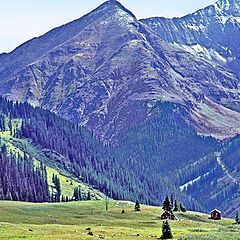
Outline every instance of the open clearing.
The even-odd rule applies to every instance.
[[[109,205],[109,211],[106,213],[104,201],[91,201],[60,203],[45,203],[41,204],[14,202],[0,202],[0,239],[20,239],[43,240],[56,240],[61,239],[68,240],[81,239],[85,240],[92,239],[114,239],[125,240],[136,239],[140,240],[153,239],[158,239],[161,235],[161,231],[162,221],[158,218],[163,211],[160,207],[141,206],[141,212],[134,212],[134,204],[126,202],[111,201]],[[171,228],[175,239],[182,239],[186,240],[195,239],[208,239],[223,240],[227,239],[236,240],[240,239],[240,227],[233,224],[235,220],[229,219],[224,219],[220,221],[215,221],[209,220],[207,215],[199,213],[188,212],[186,213],[178,213],[177,215],[180,221],[170,221]],[[93,233],[93,237],[88,235],[89,227]],[[125,214],[121,214],[122,209],[125,209]]]

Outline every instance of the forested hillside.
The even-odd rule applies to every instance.
[[[0,200],[28,201],[29,202],[46,202],[50,201],[50,196],[47,179],[46,167],[42,165],[38,168],[35,168],[32,161],[25,155],[23,160],[21,156],[16,156],[12,154],[9,156],[5,145],[3,145],[0,150]]]
[[[27,141],[29,145],[39,150],[41,156],[40,161],[41,163],[64,172],[69,176],[98,190],[112,198],[117,199],[139,200],[144,203],[157,205],[161,204],[166,195],[174,194],[176,198],[181,200],[189,208],[195,210],[208,211],[215,207],[222,208],[229,216],[237,205],[239,184],[237,171],[238,165],[239,137],[230,141],[221,143],[213,138],[199,136],[191,125],[182,118],[186,111],[185,107],[176,104],[153,102],[148,113],[151,117],[140,126],[132,128],[121,135],[118,142],[113,145],[102,145],[98,139],[85,128],[73,124],[48,111],[38,108],[34,108],[27,104],[11,102],[0,98],[0,131],[8,130],[10,136],[16,140],[15,146],[19,144],[16,139]],[[84,197],[78,197],[78,191],[82,190],[77,188],[72,190],[72,194],[78,199],[88,199],[87,192]],[[56,196],[56,188],[55,184],[48,175],[48,179],[55,187],[54,193]],[[29,170],[38,175],[40,170],[31,170],[31,163]],[[27,147],[21,147],[22,151],[28,152]],[[61,195],[57,197],[58,201]]]
[[[160,204],[164,198],[166,194],[174,193],[180,198],[189,206],[195,206],[199,209],[205,210],[206,208],[198,203],[198,199],[194,199],[190,193],[188,196],[177,187],[182,183],[184,183],[192,170],[185,167],[198,161],[198,160],[214,151],[218,146],[218,142],[212,138],[198,136],[196,132],[181,117],[185,110],[182,106],[164,103],[154,103],[148,113],[152,115],[151,120],[147,121],[138,128],[133,128],[129,131],[124,133],[117,144],[113,146],[110,145],[104,146],[87,130],[62,119],[54,114],[39,108],[34,108],[27,104],[18,103],[14,103],[1,98],[0,103],[1,114],[0,123],[0,128],[8,128],[12,136],[19,139],[28,139],[32,145],[41,149],[42,154],[49,159],[45,164],[49,164],[49,160],[56,167],[63,170],[84,183],[88,184],[115,199],[128,199],[133,200],[140,199],[141,202],[153,204]],[[18,119],[16,125],[12,126],[13,119]],[[202,173],[201,168],[194,170]]]
[[[33,145],[40,147],[45,155],[50,159],[55,162],[56,166],[63,169],[83,182],[87,183],[114,198],[121,199],[136,199],[139,194],[150,186],[142,184],[135,171],[124,167],[125,163],[115,159],[110,148],[102,146],[97,140],[95,140],[87,130],[60,118],[48,111],[42,110],[39,108],[33,108],[27,104],[15,103],[0,99],[0,108],[3,115],[7,115],[11,119],[21,119],[21,126],[13,131],[11,131],[14,136],[20,138],[29,138]],[[150,199],[150,196],[145,195],[143,200]],[[13,128],[10,125],[10,130]],[[56,157],[58,155],[63,157]]]

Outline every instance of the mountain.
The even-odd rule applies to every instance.
[[[217,141],[211,138],[205,138],[198,136],[194,130],[190,130],[181,118],[179,113],[172,114],[172,109],[178,109],[178,107],[169,105],[161,104],[155,106],[153,110],[154,114],[154,118],[148,123],[140,129],[133,130],[127,134],[125,138],[118,146],[104,145],[94,138],[86,128],[75,125],[63,119],[48,111],[38,108],[34,108],[27,104],[16,104],[0,98],[0,146],[5,149],[5,159],[8,152],[12,157],[20,154],[19,163],[29,163],[31,166],[35,162],[46,165],[47,169],[52,168],[50,172],[61,177],[61,184],[65,183],[66,176],[76,184],[65,186],[67,188],[77,185],[76,180],[80,184],[82,193],[86,192],[86,189],[92,193],[92,197],[97,198],[102,195],[91,189],[96,189],[106,194],[110,197],[116,199],[134,200],[138,198],[143,202],[157,205],[161,203],[164,197],[169,191],[174,192],[187,203],[192,203],[194,199],[177,190],[174,182],[179,180],[177,174],[181,174],[182,164],[187,164],[192,163],[207,154],[213,151],[218,145]],[[174,180],[164,174],[167,170],[176,172],[176,176]],[[176,154],[171,154],[173,143],[180,149]],[[154,138],[161,140],[158,144],[150,145]],[[71,199],[73,192],[68,190],[68,197]],[[165,132],[160,131],[156,132],[156,128],[165,129]],[[189,144],[193,144],[191,149],[185,149]],[[134,135],[138,135],[134,143],[132,140]],[[172,133],[173,137],[168,139],[169,133]],[[168,189],[166,189],[166,182],[168,182]],[[141,148],[146,143],[145,149]],[[145,132],[149,132],[147,138]],[[196,200],[196,206],[200,207]],[[11,192],[13,196],[17,194]],[[53,180],[50,177],[49,182]]]
[[[214,4],[198,11],[183,17],[170,19],[161,17],[143,19],[142,22],[148,25],[152,29],[164,40],[177,46],[178,46],[191,53],[207,60],[221,65],[230,69],[239,75],[240,65],[240,48],[239,44],[240,38],[240,2],[237,0],[219,0]]]
[[[225,216],[233,216],[239,205],[239,166],[238,162],[239,152],[239,136],[228,142],[222,143],[213,138],[199,136],[194,129],[185,122],[183,117],[185,110],[175,104],[157,102],[152,108],[152,118],[142,125],[130,130],[122,136],[117,145],[104,145],[92,136],[86,128],[75,125],[63,119],[48,111],[38,108],[34,108],[27,104],[13,103],[0,98],[0,156],[1,166],[6,166],[10,158],[13,162],[9,167],[5,167],[0,186],[0,191],[4,189],[0,199],[43,202],[41,194],[33,198],[31,191],[27,190],[28,195],[22,189],[18,194],[15,190],[24,187],[28,189],[39,189],[39,185],[26,185],[25,181],[14,184],[15,175],[19,176],[13,163],[17,161],[20,170],[23,165],[27,169],[37,165],[36,171],[30,170],[38,175],[38,169],[45,169],[43,174],[39,174],[47,180],[49,188],[48,200],[54,199],[55,191],[52,175],[59,176],[63,198],[72,199],[75,188],[79,188],[82,195],[80,199],[84,200],[88,195],[92,199],[101,199],[104,193],[114,199],[134,200],[139,198],[142,203],[161,205],[166,195],[174,193],[175,197],[181,200],[189,209],[207,212],[216,207],[221,208]],[[8,179],[7,184],[3,183]]]
[[[107,1],[90,13],[77,20],[53,30],[20,46],[11,53],[0,56],[0,94],[12,100],[17,100],[47,109],[73,122],[86,126],[106,142],[114,142],[118,140],[120,135],[130,128],[140,125],[150,118],[149,107],[157,101],[170,102],[179,104],[187,109],[187,113],[184,117],[186,122],[190,122],[200,134],[216,136],[221,139],[232,137],[240,131],[239,84],[239,78],[233,73],[228,71],[222,67],[197,57],[186,51],[165,42],[159,37],[145,24],[137,20],[133,14],[116,1]]]
[[[175,193],[189,208],[206,211],[216,207],[222,208],[230,216],[238,204],[238,178],[226,159],[228,150],[240,130],[239,75],[226,66],[200,57],[179,45],[175,46],[161,37],[156,30],[149,27],[147,22],[140,21],[128,10],[123,7],[119,2],[111,0],[104,3],[96,9],[79,19],[55,29],[40,37],[30,40],[9,53],[0,55],[0,94],[16,103],[1,100],[3,119],[12,118],[20,121],[20,128],[11,138],[13,142],[26,141],[30,144],[29,148],[39,149],[41,158],[56,170],[60,170],[78,181],[91,186],[115,199],[140,200],[145,203],[160,204],[167,194]],[[239,157],[236,151],[233,162]],[[233,205],[227,205],[230,199]],[[26,103],[21,105],[18,101]]]

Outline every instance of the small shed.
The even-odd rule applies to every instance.
[[[210,219],[215,220],[221,220],[222,216],[222,214],[220,210],[216,209],[215,209],[211,211],[211,215]]]

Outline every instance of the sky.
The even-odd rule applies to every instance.
[[[21,44],[34,37],[40,36],[53,28],[69,22],[82,16],[95,8],[105,1],[103,0],[0,0],[0,53],[5,52],[9,52]],[[179,17],[195,11],[199,9],[207,6],[215,2],[217,0],[119,0],[123,5],[134,13],[137,18],[144,18],[157,16],[172,17]]]

